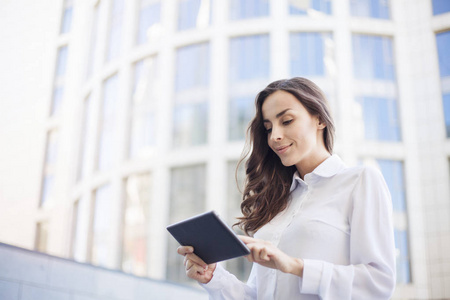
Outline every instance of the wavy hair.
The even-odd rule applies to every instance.
[[[246,146],[237,167],[248,157],[246,164],[246,178],[241,209],[243,215],[236,224],[248,234],[253,234],[287,207],[293,175],[297,170],[295,166],[284,166],[279,158],[268,145],[267,133],[263,124],[262,105],[267,97],[278,90],[282,90],[295,96],[312,116],[318,116],[320,121],[326,125],[323,132],[323,141],[328,152],[332,154],[333,148],[335,127],[330,112],[326,98],[318,86],[306,78],[296,77],[289,79],[279,80],[271,83],[257,95],[255,101],[256,113],[247,130]]]

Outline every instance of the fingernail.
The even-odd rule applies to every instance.
[[[205,272],[208,268],[208,265],[205,265],[204,268]]]

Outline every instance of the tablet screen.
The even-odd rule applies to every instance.
[[[195,254],[201,258],[205,263],[209,264],[249,254],[250,252],[248,248],[236,235],[233,231],[226,223],[222,221],[214,211],[210,211],[190,218],[168,226],[167,229],[176,240],[183,246],[193,246]]]

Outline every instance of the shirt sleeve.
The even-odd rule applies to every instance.
[[[351,227],[350,238],[350,265],[346,266],[329,263],[324,261],[305,259],[303,278],[300,289],[302,294],[317,294],[322,299],[389,299],[395,287],[395,250],[392,219],[392,203],[388,188],[380,172],[373,168],[365,168],[360,176],[352,194],[352,200],[353,206],[349,218]]]
[[[200,284],[208,293],[211,300],[252,300],[257,298],[256,293],[256,269],[254,263],[247,283],[247,285],[239,280],[232,274],[227,271],[218,263],[213,274],[213,277],[209,283],[205,284]]]

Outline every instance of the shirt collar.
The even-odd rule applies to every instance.
[[[310,173],[305,175],[305,181],[300,178],[298,171],[294,173],[292,182],[290,190],[291,192],[297,187],[298,183],[308,181],[309,178],[314,177],[319,177],[326,178],[331,177],[337,174],[338,172],[346,167],[344,163],[337,154],[333,154],[324,161],[318,166]]]

